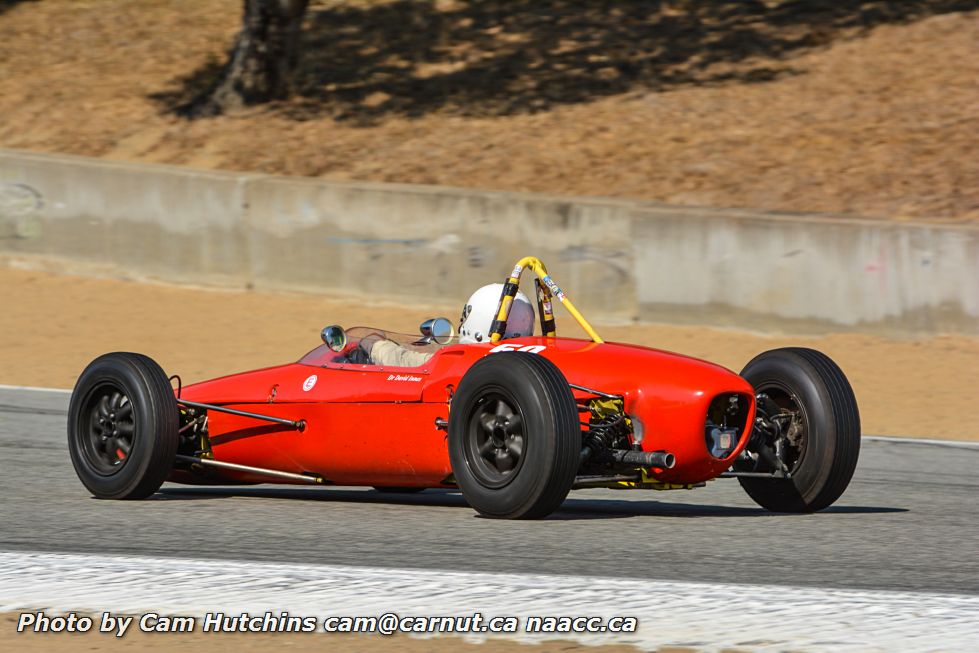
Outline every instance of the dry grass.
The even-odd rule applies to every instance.
[[[214,78],[239,25],[239,0],[48,0],[4,3],[0,17],[0,146],[132,160],[327,177],[655,199],[672,203],[851,213],[902,218],[979,219],[979,18],[978,3],[964,0],[874,1],[830,3],[796,2],[623,2],[607,7],[563,0],[323,2],[314,5],[306,32],[308,45],[295,100],[190,123],[171,111]]]

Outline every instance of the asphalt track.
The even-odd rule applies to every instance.
[[[0,389],[0,551],[106,554],[202,559],[245,560],[439,570],[598,576],[638,579],[932,592],[979,595],[979,511],[978,448],[865,440],[858,469],[847,493],[831,508],[816,515],[774,515],[757,508],[733,480],[719,480],[693,491],[660,493],[593,490],[574,492],[555,516],[540,522],[507,522],[478,518],[457,492],[429,491],[416,496],[394,497],[363,489],[262,486],[247,488],[198,488],[168,485],[150,501],[110,502],[93,500],[76,478],[68,457],[65,439],[67,393]]]

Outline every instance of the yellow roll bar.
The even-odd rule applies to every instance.
[[[534,257],[524,257],[518,261],[510,275],[505,282],[497,312],[497,316],[491,330],[491,342],[498,342],[505,332],[506,323],[519,285],[521,275],[526,268],[533,270],[546,288],[550,295],[557,298],[594,342],[603,343],[602,339],[548,274],[545,266],[540,260]]]

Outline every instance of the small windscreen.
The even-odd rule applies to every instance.
[[[359,346],[361,339],[375,334],[394,342],[412,351],[433,353],[445,346],[458,343],[457,337],[453,337],[450,342],[441,345],[433,342],[426,342],[422,336],[397,333],[369,327],[356,326],[346,330],[347,344],[341,352],[336,352],[324,344],[309,352],[298,361],[301,364],[321,367],[332,362],[341,362],[352,359],[357,360],[356,356],[351,355]]]

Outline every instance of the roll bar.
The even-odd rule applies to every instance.
[[[518,261],[510,275],[505,281],[497,311],[497,315],[491,327],[490,336],[491,342],[498,342],[504,335],[513,300],[518,290],[521,275],[527,267],[537,274],[535,281],[542,331],[544,336],[554,336],[556,333],[551,301],[554,296],[560,301],[594,342],[603,343],[604,341],[575,307],[571,301],[549,275],[543,263],[535,257],[524,257]]]

